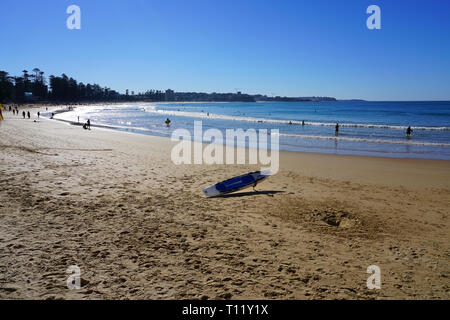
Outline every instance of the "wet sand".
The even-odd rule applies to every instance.
[[[255,193],[251,188],[222,198],[206,199],[201,192],[202,188],[227,178],[260,168],[246,165],[174,165],[169,158],[173,143],[170,139],[94,128],[89,131],[57,121],[34,118],[28,120],[4,111],[5,120],[0,126],[0,299],[449,299],[450,247],[449,223],[450,193],[450,161],[401,159],[281,152],[280,172],[258,185]],[[66,268],[76,264],[81,269],[82,289],[68,290]],[[366,268],[375,264],[381,268],[381,290],[368,290]]]

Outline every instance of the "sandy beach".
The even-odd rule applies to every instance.
[[[450,299],[450,251],[450,161],[413,159],[401,159],[286,152],[280,152],[280,171],[257,186],[257,192],[249,189],[222,198],[206,199],[201,188],[260,167],[245,165],[176,165],[171,162],[170,151],[174,143],[170,139],[103,129],[93,127],[90,131],[58,121],[35,118],[33,108],[31,121],[4,111],[5,121],[0,122],[0,299]],[[68,290],[66,268],[76,264],[81,269],[82,289]],[[372,264],[381,268],[381,290],[367,289],[367,268]]]

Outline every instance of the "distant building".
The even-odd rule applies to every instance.
[[[25,101],[35,101],[36,99],[36,98],[33,94],[32,92],[24,92],[24,95]]]
[[[175,95],[173,90],[169,89],[168,88],[165,92],[165,101],[174,101],[175,99]]]

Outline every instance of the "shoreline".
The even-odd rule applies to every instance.
[[[390,170],[383,176],[378,176],[374,177],[371,173],[365,173],[366,165],[376,166],[379,171],[382,168],[391,166],[400,167],[409,172],[401,177],[402,181],[408,181],[408,187],[429,187],[433,188],[450,187],[450,174],[446,175],[436,174],[430,179],[429,173],[418,174],[415,170],[419,170],[430,166],[443,171],[450,170],[450,160],[419,158],[403,158],[399,157],[354,155],[323,153],[280,150],[280,167],[285,166],[284,170],[296,170],[300,161],[315,168],[311,173],[313,175],[322,175],[325,177],[332,177],[356,182],[373,184],[382,183],[396,184],[397,177],[390,180],[389,174]],[[128,134],[132,136],[147,136],[162,139],[168,144],[173,145],[178,142],[172,142],[170,137],[141,133],[100,125],[91,125],[92,128],[103,130],[107,132],[118,132],[122,134]],[[357,166],[353,167],[353,176],[347,176],[329,169],[331,163],[339,163],[347,168],[361,161],[365,162],[364,166]],[[53,119],[71,126],[81,126],[81,124],[59,119]],[[245,153],[248,154],[249,147],[235,147],[235,149],[245,149]],[[203,148],[209,144],[202,142]],[[199,143],[192,140],[193,145]],[[398,185],[404,185],[404,183],[398,183]],[[47,119],[46,120],[52,121],[52,119]]]
[[[447,159],[434,157],[408,156],[399,155],[392,153],[386,152],[386,155],[380,154],[352,154],[343,152],[343,153],[324,152],[297,150],[280,149],[280,152],[286,152],[320,154],[332,155],[347,156],[370,157],[380,158],[403,159],[433,160],[440,161],[450,161],[450,159]],[[96,124],[95,123],[90,125],[93,127],[115,130],[123,132],[131,132],[133,133],[147,135],[160,137],[164,137],[164,136],[145,131],[145,130],[137,128],[123,128],[116,126],[112,125]],[[54,120],[59,121],[67,123],[71,125],[79,126],[83,124],[74,121],[67,120],[61,119],[51,119]],[[75,110],[73,109],[57,109],[63,106],[55,106],[53,110],[57,110],[56,114],[68,112]],[[159,102],[155,104],[161,103],[164,104],[167,102]],[[417,145],[420,146],[423,144],[419,142]],[[88,106],[90,105],[82,105],[79,107]],[[386,142],[391,143],[397,142],[395,140],[392,142]],[[436,146],[443,146],[437,143]],[[182,103],[180,102],[172,102],[175,103]],[[367,151],[361,151],[363,153]],[[77,106],[74,107],[76,110]],[[136,102],[137,104],[140,102]]]

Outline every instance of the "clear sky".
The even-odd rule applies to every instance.
[[[228,92],[241,91],[245,93],[290,96],[333,96],[339,99],[358,98],[370,100],[450,100],[450,0],[358,0],[330,1],[314,0],[272,0],[86,0],[0,0],[0,69],[19,76],[24,68],[31,71],[36,66],[48,75],[64,73],[84,83],[93,82],[123,92],[128,88],[137,92],[149,89],[173,89],[177,91]],[[381,7],[381,30],[368,30],[366,9],[371,3]],[[66,8],[73,3],[81,8],[81,30],[68,30]]]

